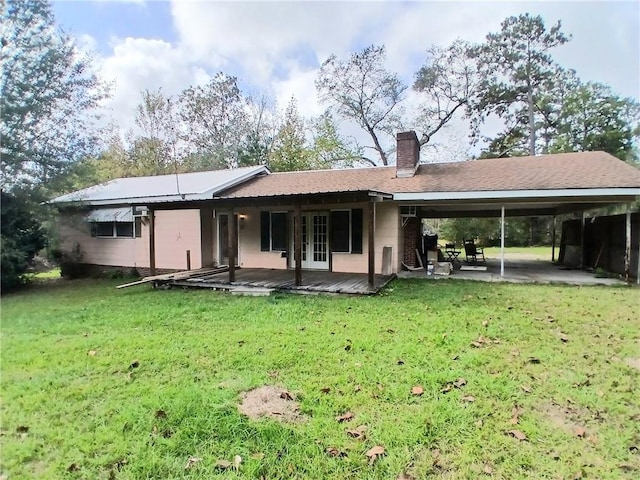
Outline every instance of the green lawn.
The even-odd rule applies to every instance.
[[[551,260],[552,254],[552,246],[542,246],[540,247],[505,247],[505,255],[512,259],[524,258],[529,259]],[[483,249],[487,258],[500,258],[501,252],[501,247],[487,247]],[[556,247],[556,258],[559,253],[559,247]]]
[[[302,296],[240,297],[206,291],[155,291],[146,286],[116,291],[117,281],[48,282],[2,298],[1,470],[9,479],[32,478],[125,479],[158,478],[375,479],[416,478],[638,478],[640,474],[640,346],[638,289],[616,288],[397,280],[380,295],[371,297]],[[284,425],[274,420],[249,420],[236,410],[240,393],[268,383],[284,387],[299,399],[306,422]],[[376,445],[384,447],[386,453],[370,464],[364,453]],[[217,460],[233,461],[236,454],[243,458],[238,470],[216,466]],[[367,428],[364,440],[350,437],[346,432],[364,424]],[[342,424],[335,419],[349,410],[355,418]],[[410,393],[415,385],[424,388],[422,396]]]

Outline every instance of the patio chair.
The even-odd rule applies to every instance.
[[[476,246],[473,239],[464,239],[463,242],[466,257],[466,261],[470,263],[477,263],[480,256],[481,258],[481,262],[485,263],[485,258],[483,248]]]

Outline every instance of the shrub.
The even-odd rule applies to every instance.
[[[20,198],[2,191],[1,196],[0,256],[1,271],[0,276],[2,293],[8,291],[27,283],[26,271],[37,252],[41,250],[46,244],[44,231],[36,216],[36,206],[26,198]]]

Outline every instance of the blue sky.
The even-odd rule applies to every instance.
[[[563,30],[573,35],[572,41],[553,52],[562,65],[576,69],[581,79],[608,83],[619,94],[640,99],[640,1],[606,2],[523,2],[519,1],[469,2],[361,2],[283,2],[143,1],[55,1],[54,9],[58,23],[96,51],[101,75],[114,85],[113,97],[109,104],[109,115],[125,130],[133,126],[133,113],[142,89],[162,88],[165,93],[174,95],[192,84],[203,84],[219,70],[237,76],[245,92],[272,96],[283,109],[293,94],[303,115],[317,115],[323,110],[316,97],[314,83],[318,66],[332,53],[344,56],[369,44],[386,44],[389,68],[398,72],[408,84],[423,62],[426,49],[433,44],[445,46],[457,38],[479,42],[489,32],[498,30],[504,17],[521,13],[542,14],[548,26],[562,19]],[[355,132],[355,126],[345,125],[346,132]]]

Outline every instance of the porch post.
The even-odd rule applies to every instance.
[[[555,262],[555,258],[556,240],[556,217],[554,214],[552,224],[552,262]]]
[[[624,263],[625,281],[628,283],[630,279],[630,269],[631,247],[631,210],[630,206],[627,206],[626,216],[625,221],[626,226],[625,237],[625,252]]]
[[[504,204],[501,208],[501,263],[500,274],[501,278],[504,277],[504,263],[505,233],[505,209]]]
[[[156,275],[155,247],[155,213],[154,209],[149,207],[148,209],[149,225],[149,263],[150,275],[152,276]]]
[[[583,268],[585,261],[585,250],[584,252],[585,244],[585,231],[586,215],[585,211],[582,211],[581,223],[580,238],[580,259],[579,268]]]
[[[372,199],[369,203],[368,233],[368,286],[369,290],[373,291],[375,287],[375,215],[375,209],[376,211],[375,201]]]
[[[302,286],[302,220],[301,205],[298,201],[294,207],[294,249],[295,271],[295,286]]]
[[[228,214],[227,226],[228,232],[228,252],[229,272],[228,279],[230,283],[235,282],[235,275],[236,257],[235,253],[237,237],[236,232],[236,224],[234,216],[234,211],[235,210],[231,209]]]

